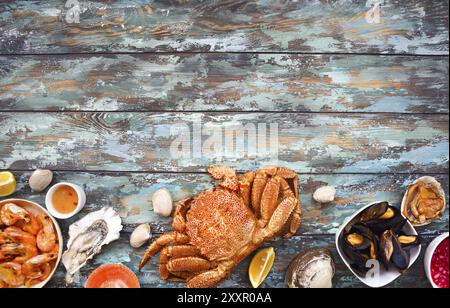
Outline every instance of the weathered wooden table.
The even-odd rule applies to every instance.
[[[386,200],[398,205],[407,185],[423,174],[435,176],[442,182],[448,195],[449,140],[448,1],[285,0],[135,1],[7,1],[0,2],[0,169],[12,170],[18,178],[18,191],[14,196],[44,203],[44,194],[33,194],[26,184],[31,172],[37,167],[54,169],[56,181],[68,181],[82,185],[87,192],[88,204],[76,218],[104,206],[113,206],[122,215],[125,226],[122,238],[108,247],[83,270],[81,285],[91,270],[102,263],[121,262],[135,270],[143,250],[132,250],[128,244],[129,234],[138,223],[151,222],[155,235],[170,228],[170,219],[162,219],[153,213],[150,200],[153,192],[160,187],[168,187],[177,201],[214,185],[205,172],[206,166],[223,163],[243,171],[274,163],[274,159],[259,153],[254,158],[235,154],[221,160],[218,151],[182,158],[171,157],[170,146],[178,136],[170,128],[199,125],[221,129],[237,124],[278,123],[279,164],[295,169],[300,174],[304,224],[291,240],[277,240],[266,244],[276,247],[277,256],[273,271],[262,287],[283,287],[286,266],[297,253],[313,247],[327,247],[336,255],[337,271],[334,281],[335,287],[359,287],[363,286],[345,267],[334,251],[334,234],[344,219],[362,206],[375,200]],[[407,273],[393,283],[392,287],[428,287],[421,258]],[[324,184],[336,185],[339,198],[331,205],[321,206],[312,201],[312,191]],[[144,287],[173,287],[177,285],[160,281],[156,262],[151,262],[139,277]],[[249,287],[246,260],[222,286],[227,287]],[[427,242],[448,229],[449,215],[447,211],[443,219],[419,231]],[[61,268],[48,286],[63,287],[65,271]],[[71,220],[60,222],[66,236]]]

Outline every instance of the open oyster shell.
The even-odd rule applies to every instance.
[[[326,249],[313,249],[298,255],[292,260],[287,270],[285,278],[285,284],[290,288],[332,288],[332,279],[335,273],[335,263],[330,251]]]
[[[403,198],[401,208],[402,215],[408,219],[414,226],[419,227],[427,225],[441,217],[445,211],[446,207],[446,195],[440,183],[433,177],[427,176],[418,179],[408,186],[408,188]]]
[[[102,247],[120,238],[120,233],[123,227],[120,216],[110,207],[105,207],[98,211],[90,213],[80,220],[71,225],[69,229],[69,240],[67,245],[67,249],[62,256],[62,261],[67,271],[66,280],[67,285],[73,283],[73,276],[91,259],[100,252]]]

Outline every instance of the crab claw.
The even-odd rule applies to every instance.
[[[209,173],[213,179],[223,181],[218,184],[222,187],[228,189],[232,191],[237,191],[239,188],[239,183],[238,178],[235,171],[232,169],[228,167],[224,166],[214,166],[207,169]]]

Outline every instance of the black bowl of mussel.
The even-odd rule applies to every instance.
[[[336,236],[336,244],[338,252],[344,262],[357,278],[368,286],[378,288],[388,285],[408,270],[419,257],[421,249],[421,240],[413,226],[402,214],[400,208],[391,205],[386,201],[369,204],[358,211],[341,226]]]

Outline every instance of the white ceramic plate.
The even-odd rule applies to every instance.
[[[351,263],[347,256],[344,253],[340,244],[340,238],[343,236],[344,230],[347,226],[350,223],[360,214],[366,209],[383,201],[378,201],[363,207],[345,221],[343,225],[339,229],[336,235],[336,246],[339,254],[341,258],[346,265],[355,276],[362,282],[369,287],[378,288],[385,286],[391,283],[395,280],[402,275],[399,271],[392,267],[388,271],[381,265],[379,275],[375,275],[372,277],[364,277],[359,275],[352,269],[350,265]],[[420,254],[421,250],[421,245],[418,245],[410,250],[410,263],[408,269],[416,262]],[[410,235],[418,235],[418,234],[412,224],[408,220],[402,230],[402,231]]]
[[[50,217],[54,225],[58,238],[59,246],[59,250],[58,257],[56,261],[55,265],[51,273],[47,279],[36,285],[32,286],[32,288],[43,288],[51,279],[56,271],[61,259],[63,250],[63,239],[61,230],[57,222],[50,214],[47,210],[38,204],[27,200],[19,199],[9,199],[0,201],[0,207],[7,203],[13,203],[17,205],[22,207],[28,211],[36,215],[43,212]]]

